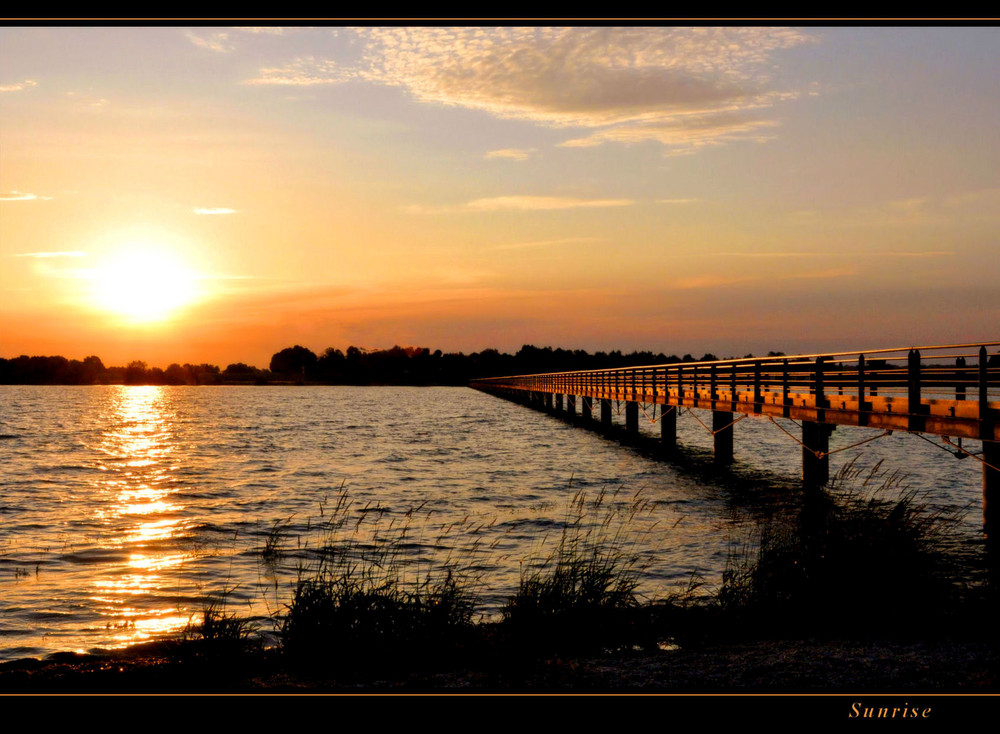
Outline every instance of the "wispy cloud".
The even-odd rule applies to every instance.
[[[967,225],[973,221],[997,221],[1000,216],[1000,188],[990,188],[963,192],[946,196],[917,196],[886,201],[846,211],[839,216],[838,222],[847,226],[880,227],[891,226],[912,228],[917,227],[954,227],[959,221]],[[799,217],[806,219],[808,215],[815,219],[819,216],[818,212],[802,212]]]
[[[233,29],[242,32],[254,34],[275,35],[284,35],[294,28],[279,26],[240,26]]]
[[[536,149],[526,149],[508,148],[491,151],[485,154],[485,159],[510,159],[518,161],[528,160],[536,151]]]
[[[87,257],[88,253],[81,251],[42,251],[38,252],[16,253],[14,257],[23,257],[43,259],[54,258],[74,258]]]
[[[869,253],[873,256],[880,257],[920,258],[932,258],[952,256],[956,254],[954,251],[939,250],[940,251],[892,251],[877,253]]]
[[[715,257],[761,259],[786,259],[819,258],[827,259],[842,258],[855,258],[862,254],[867,258],[931,258],[953,256],[956,252],[943,250],[925,251],[878,251],[866,250],[862,253],[848,250],[841,250],[834,252],[806,251],[745,252],[721,252],[713,253]]]
[[[500,245],[490,248],[492,250],[512,250],[534,248],[542,248],[546,247],[600,241],[598,237],[572,237],[565,238],[535,241],[523,242]]]
[[[265,68],[243,83],[257,85],[298,85],[331,84],[356,79],[402,88],[421,102],[481,110],[498,117],[525,120],[552,127],[581,127],[587,132],[564,141],[566,147],[580,147],[653,141],[664,145],[668,154],[688,154],[705,147],[741,140],[764,142],[775,136],[774,108],[783,101],[813,93],[815,89],[785,90],[774,81],[781,51],[815,41],[812,37],[797,29],[756,27],[594,28],[375,27],[344,29],[364,44],[361,59],[346,66],[326,57],[300,57],[283,66]],[[522,160],[517,154],[505,155],[492,155]]]
[[[808,252],[790,251],[773,251],[771,252],[721,252],[713,253],[713,255],[718,257],[733,258],[770,259],[829,257],[837,253],[820,252],[806,251]]]
[[[91,108],[105,108],[109,103],[109,99],[94,97],[86,93],[82,94],[76,91],[67,91],[65,95],[79,105]]]
[[[633,205],[635,201],[628,199],[587,199],[568,197],[538,196],[500,196],[502,197],[483,198],[470,201],[465,205],[466,209],[477,211],[518,210],[553,210],[598,207],[616,207]]]
[[[9,201],[7,202],[20,201],[49,200],[53,197],[41,196],[31,193],[22,192],[14,190],[7,194],[0,195],[0,201]]]
[[[950,208],[964,208],[970,205],[977,206],[982,206],[989,209],[995,210],[1000,199],[1000,188],[991,188],[967,192],[951,196],[945,199],[944,205]]]
[[[673,283],[673,288],[680,290],[690,290],[706,288],[716,288],[742,285],[766,280],[771,281],[777,280],[784,281],[829,279],[853,276],[857,274],[855,268],[831,268],[823,270],[765,276],[751,275],[729,276],[697,276],[686,278],[682,278]]]
[[[235,46],[230,41],[230,34],[227,32],[214,32],[207,35],[199,35],[187,30],[185,33],[186,38],[198,47],[220,53],[228,53],[234,50]]]
[[[847,226],[880,227],[892,226],[897,227],[921,227],[943,224],[953,219],[954,214],[944,210],[940,199],[923,196],[886,201],[850,210],[840,217],[839,223]]]
[[[699,202],[701,199],[694,197],[692,198],[677,198],[661,199],[657,200],[657,203],[672,205],[681,205]]]
[[[21,91],[28,88],[37,86],[36,82],[32,80],[24,80],[24,81],[12,84],[0,86],[0,93]]]
[[[678,280],[673,284],[674,288],[681,290],[690,290],[694,289],[722,287],[736,285],[755,281],[761,279],[756,276],[694,276],[696,277],[682,278]]]
[[[230,208],[215,208],[195,207],[193,210],[196,215],[227,215],[237,213],[237,210]]]
[[[566,142],[573,147],[652,140],[682,151],[739,139],[765,140],[776,122],[767,116],[777,103],[796,94],[772,84],[779,51],[812,41],[808,35],[791,28],[736,27],[628,28],[415,28],[396,27],[354,29],[367,45],[356,74],[370,81],[404,88],[420,101],[482,110],[499,117],[528,120],[549,126],[590,128],[595,132]]]
[[[243,84],[256,85],[307,86],[329,84],[338,84],[349,80],[355,75],[353,71],[343,68],[336,61],[309,56],[301,58],[279,67],[267,67],[260,69],[259,76],[244,81]]]
[[[471,212],[562,210],[568,209],[587,208],[619,207],[634,205],[635,201],[628,199],[590,199],[571,197],[547,196],[503,196],[477,199],[459,205],[427,206],[414,204],[404,207],[404,211],[417,215]]]
[[[639,121],[635,122],[627,121],[583,137],[571,139],[559,144],[563,147],[590,147],[612,142],[628,144],[652,140],[667,146],[672,154],[691,154],[702,148],[739,140],[763,142],[773,139],[774,133],[767,133],[778,125],[776,121],[754,117],[750,110],[756,106],[748,103],[745,108],[708,113],[673,113],[669,118],[652,122]]]

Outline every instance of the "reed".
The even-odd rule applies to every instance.
[[[635,518],[651,506],[638,495],[633,502],[622,505],[617,494],[603,491],[592,499],[580,490],[573,498],[556,548],[543,562],[522,573],[518,590],[507,602],[502,611],[502,626],[515,647],[536,652],[563,654],[655,646],[657,636],[650,624],[649,607],[643,605],[637,590],[645,565],[637,549],[638,536],[634,524]]]
[[[855,461],[840,469],[827,490],[808,493],[798,507],[759,523],[750,540],[731,547],[718,604],[733,618],[740,619],[751,628],[767,632],[823,634],[856,633],[896,634],[925,629],[929,619],[946,613],[956,599],[958,588],[941,548],[956,525],[957,518],[934,512],[926,501],[906,486],[903,475],[885,470],[880,463],[866,469]]]
[[[183,635],[184,640],[194,645],[196,651],[210,657],[224,658],[242,656],[262,649],[262,642],[259,632],[259,626],[256,622],[228,609],[228,597],[236,589],[225,589],[219,594],[208,597],[204,604],[200,622],[189,621]]]
[[[472,628],[476,605],[474,586],[458,567],[450,565],[425,570],[407,558],[412,513],[406,513],[401,523],[382,517],[385,513],[378,505],[359,508],[343,493],[328,515],[326,540],[313,563],[301,568],[291,601],[279,625],[282,650],[295,663],[311,665],[320,663],[332,669],[359,671],[386,664],[412,665],[422,661],[444,661]]]
[[[522,562],[519,586],[502,607],[499,621],[485,621],[478,607],[485,585],[481,570],[496,567],[471,557],[432,565],[419,559],[425,545],[449,546],[448,533],[470,532],[471,525],[435,527],[419,518],[421,508],[396,513],[377,504],[358,505],[343,490],[332,504],[323,506],[324,540],[305,555],[284,613],[274,618],[282,655],[289,664],[347,676],[464,665],[479,665],[655,648],[667,641],[690,645],[733,636],[863,633],[893,635],[907,629],[926,631],[927,620],[946,609],[956,590],[937,548],[955,520],[935,513],[906,486],[900,475],[851,463],[837,474],[828,490],[811,493],[798,504],[758,524],[752,538],[734,547],[715,602],[695,601],[696,578],[687,590],[654,600],[639,591],[649,558],[639,549],[652,547],[646,536],[655,529],[644,516],[653,506],[639,493],[577,491],[568,505],[552,548]],[[204,640],[246,640],[255,630],[217,604],[207,607],[199,633]],[[279,538],[277,522],[268,538]]]
[[[294,517],[290,516],[287,518],[275,520],[269,529],[264,533],[264,542],[258,551],[263,561],[271,567],[281,561],[285,554],[284,542],[287,529],[293,518]]]

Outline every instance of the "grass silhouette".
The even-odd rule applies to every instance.
[[[958,519],[936,512],[906,485],[900,473],[888,471],[879,463],[867,469],[855,461],[843,466],[826,489],[807,492],[796,509],[760,523],[751,542],[731,550],[718,601],[723,610],[752,629],[767,633],[839,634],[843,633],[890,634],[926,629],[927,620],[953,609],[959,589],[941,548]]]

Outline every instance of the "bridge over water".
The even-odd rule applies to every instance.
[[[676,416],[679,408],[710,412],[715,461],[725,465],[733,461],[733,425],[747,416],[798,420],[802,424],[800,437],[775,421],[775,425],[802,445],[802,480],[807,487],[825,484],[829,478],[829,437],[835,428],[847,426],[882,429],[883,434],[859,440],[859,444],[897,430],[936,436],[954,450],[977,458],[983,465],[983,531],[1000,533],[1000,354],[998,341],[970,344],[944,345],[683,363],[498,377],[474,380],[469,386],[543,410],[563,412],[591,421],[596,407],[602,429],[611,430],[613,403],[624,403],[626,436],[638,436],[639,409],[659,422],[663,447],[668,450],[676,447]],[[963,438],[981,442],[981,452],[963,446]]]

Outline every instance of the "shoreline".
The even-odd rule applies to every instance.
[[[158,642],[103,654],[56,653],[44,659],[26,658],[0,663],[0,694],[71,693],[106,694],[143,693],[281,694],[286,693],[558,693],[797,694],[991,694],[1000,693],[1000,644],[996,641],[943,638],[939,640],[806,640],[761,640],[712,643],[652,652],[541,659],[468,660],[453,666],[428,665],[416,671],[390,667],[337,673],[322,669],[305,670],[288,667],[275,649],[226,658],[203,654],[190,642]]]

